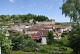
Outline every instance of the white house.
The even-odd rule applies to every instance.
[[[46,37],[42,37],[41,44],[47,44],[47,42]]]
[[[67,26],[63,28],[61,28],[61,33],[63,33],[63,31],[71,31],[72,27],[71,26]]]

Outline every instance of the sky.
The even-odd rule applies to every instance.
[[[65,15],[62,15],[62,10],[59,8],[62,6],[63,2],[63,0],[0,0],[0,15],[4,14],[2,15],[11,14],[9,15],[16,14],[28,14],[29,13],[37,15],[44,15],[48,17],[49,19],[53,19],[57,22],[69,22],[70,21],[69,17],[65,17]]]

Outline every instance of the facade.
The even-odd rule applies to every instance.
[[[47,44],[47,42],[46,37],[42,37],[41,44]]]
[[[40,22],[35,22],[38,24],[44,24],[45,25],[50,24],[54,25],[55,24],[55,20],[53,19],[49,20]]]
[[[61,33],[63,33],[63,31],[71,31],[72,27],[71,26],[68,26],[61,28]]]

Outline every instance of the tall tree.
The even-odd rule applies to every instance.
[[[72,29],[72,30],[69,34],[68,41],[69,39],[69,48],[70,46],[73,50],[73,54],[80,54],[80,28],[74,28],[76,29]]]
[[[73,50],[74,53],[72,54],[80,54],[80,33],[79,35],[80,31],[80,0],[65,0],[62,6],[62,13],[66,15],[64,16],[69,16],[70,17],[71,25],[73,28],[69,34],[68,40],[69,38],[69,45]]]
[[[0,43],[1,51],[2,53],[0,54],[10,54],[10,52],[11,40],[7,39],[5,35],[1,33],[0,34]]]
[[[69,16],[70,17],[71,25],[73,26],[78,25],[79,27],[80,23],[80,0],[65,0],[62,6],[62,14],[65,14],[65,16]]]
[[[53,31],[49,31],[48,33],[47,40],[47,44],[49,45],[53,44],[54,40],[54,38]]]

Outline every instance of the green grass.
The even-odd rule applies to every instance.
[[[42,53],[34,52],[29,52],[17,51],[11,51],[11,53],[9,54],[44,54],[46,53]]]
[[[24,54],[24,52],[20,51],[11,51],[11,53],[9,54]]]

